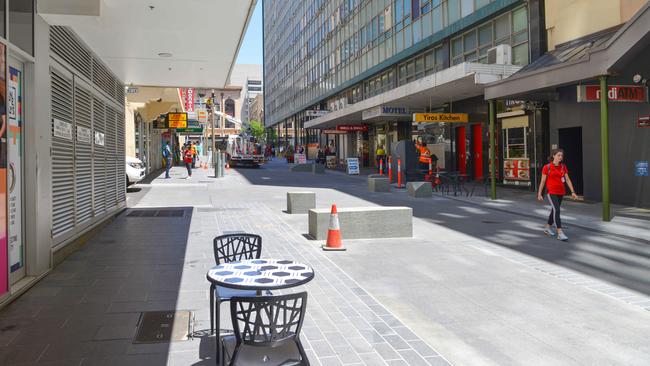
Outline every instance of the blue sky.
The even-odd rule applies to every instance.
[[[263,41],[262,37],[263,33],[262,20],[262,0],[258,0],[255,8],[240,50],[238,56],[236,63],[239,64],[263,64]]]

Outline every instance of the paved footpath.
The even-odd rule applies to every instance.
[[[646,365],[650,363],[650,297],[650,251],[647,243],[569,228],[572,239],[567,245],[539,235],[539,223],[531,219],[438,197],[416,200],[399,191],[391,194],[368,194],[363,178],[334,173],[318,176],[307,173],[289,173],[286,164],[272,163],[261,169],[230,170],[225,178],[216,180],[198,169],[191,180],[184,179],[184,169],[174,167],[172,180],[157,179],[129,190],[129,209],[12,305],[0,312],[0,365],[213,365],[214,338],[203,334],[209,327],[208,286],[204,273],[214,264],[211,241],[218,234],[236,231],[256,232],[264,237],[263,256],[289,258],[312,265],[317,278],[303,288],[310,293],[303,339],[313,365],[608,365]],[[319,207],[340,206],[406,205],[414,208],[414,238],[387,240],[345,240],[348,252],[322,253],[319,242],[306,239],[307,216],[285,214],[287,190],[315,190]],[[195,340],[147,345],[131,343],[140,312],[172,309],[195,311]],[[182,216],[136,217],[128,215],[136,210],[180,210]]]

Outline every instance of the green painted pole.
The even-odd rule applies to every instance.
[[[490,168],[491,199],[496,200],[496,174],[497,166],[496,168],[495,146],[495,121],[496,117],[495,100],[489,100],[489,155],[491,170]]]
[[[609,143],[608,108],[608,82],[606,74],[599,77],[600,81],[600,123],[601,145],[602,175],[602,217],[603,221],[611,221],[610,200],[610,184],[609,161]]]

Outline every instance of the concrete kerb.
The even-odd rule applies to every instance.
[[[413,222],[412,218],[413,210],[409,207],[361,207],[339,208],[338,213],[340,224],[342,239],[396,238],[409,238],[413,236]],[[326,239],[329,225],[330,209],[310,209],[308,215],[309,236],[317,240],[322,240]]]
[[[430,182],[408,182],[406,186],[409,196],[417,198],[430,198],[432,195],[432,188]]]
[[[286,212],[290,214],[306,214],[311,209],[316,208],[316,196],[315,192],[287,192],[287,208]]]
[[[390,185],[388,178],[386,176],[375,174],[368,176],[367,180],[368,184],[368,190],[371,192],[391,192]]]

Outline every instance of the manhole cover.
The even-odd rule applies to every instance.
[[[136,334],[133,343],[155,343],[187,340],[189,334],[191,334],[191,311],[152,311],[141,313]]]

